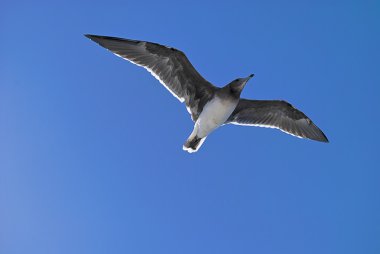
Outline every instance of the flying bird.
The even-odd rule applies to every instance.
[[[183,52],[175,48],[151,42],[96,35],[84,35],[120,57],[146,69],[175,97],[182,103],[184,103],[194,122],[194,128],[191,134],[184,144],[182,148],[190,153],[198,151],[209,134],[221,125],[230,124],[275,128],[297,137],[323,142],[328,142],[327,136],[303,113],[284,100],[252,100],[240,98],[241,93],[247,83],[254,75],[252,74],[244,78],[237,78],[223,87],[216,87],[201,76],[193,66]]]

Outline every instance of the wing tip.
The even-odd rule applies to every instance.
[[[316,134],[315,132],[316,135],[310,138],[310,139],[321,142],[326,143],[330,143],[329,139],[327,137],[323,132],[323,131],[319,129],[315,124],[314,126],[316,130]]]
[[[315,138],[311,138],[314,140],[317,141],[324,143],[330,143],[330,142],[327,137],[323,134],[323,136],[319,136]]]
[[[84,34],[84,36],[92,40],[93,40],[97,38],[101,38],[102,36],[95,35],[89,34]]]
[[[135,44],[142,42],[138,40],[137,40],[121,38],[117,37],[109,36],[105,36],[89,34],[84,34],[85,37],[89,38],[89,39],[99,43],[101,41],[105,42],[108,41],[116,41]]]
[[[96,43],[100,44],[102,40],[106,39],[106,37],[97,35],[87,34],[85,34],[83,35],[92,41],[94,41]]]
[[[322,132],[321,131],[322,135],[320,139],[320,142],[329,143],[330,143],[330,142],[326,135]]]

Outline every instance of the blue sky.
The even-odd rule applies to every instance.
[[[380,167],[378,150],[380,122],[377,111],[380,107],[380,34],[379,1],[236,1],[226,2],[190,1],[180,4],[176,1],[16,1],[2,0],[0,8],[0,254],[49,253],[258,253],[321,254],[380,253]],[[184,107],[151,76],[144,70],[118,58],[84,37],[85,33],[106,35],[152,41],[173,46],[183,50],[202,75],[214,84],[221,86],[238,77],[256,74],[246,87],[242,97],[261,99],[286,99],[307,114],[329,137],[331,143],[327,144],[298,139],[275,130],[234,126],[224,126],[211,135],[197,154],[186,154],[181,146],[192,130],[192,123]]]

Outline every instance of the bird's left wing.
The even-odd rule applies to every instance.
[[[155,43],[143,41],[125,39],[113,37],[92,35],[85,35],[85,36],[119,56],[135,64],[145,68],[167,88],[172,94],[175,97],[182,102],[185,102],[186,106],[194,121],[196,121],[203,107],[202,103],[212,97],[216,88],[199,74],[190,62],[183,52],[171,47],[165,46]]]
[[[279,129],[284,132],[301,138],[306,138],[322,142],[328,142],[327,138],[321,130],[303,113],[292,106],[292,105],[285,101],[275,100],[254,100],[240,99],[237,107],[226,122],[227,123],[242,125],[275,128]]]

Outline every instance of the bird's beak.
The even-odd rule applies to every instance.
[[[252,74],[247,77],[245,79],[244,86],[253,76],[254,78],[254,74]]]

